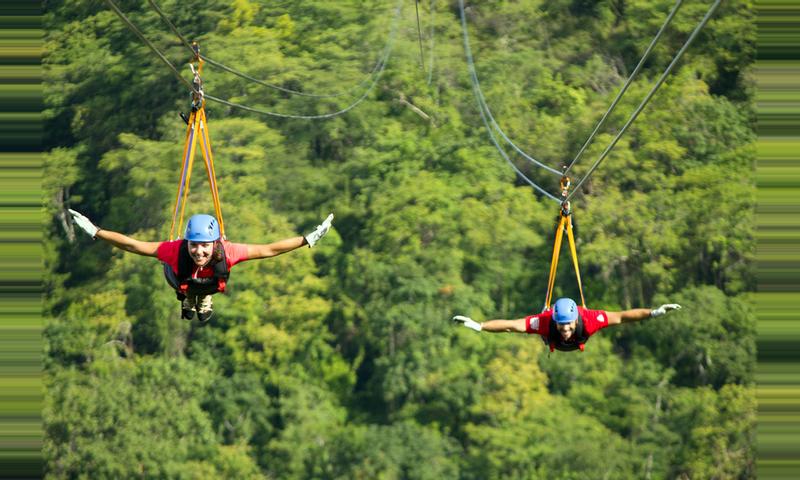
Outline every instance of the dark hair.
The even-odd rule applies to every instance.
[[[214,248],[212,256],[212,261],[217,262],[221,261],[224,257],[224,248],[221,240],[216,240],[214,243]]]

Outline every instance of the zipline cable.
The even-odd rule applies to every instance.
[[[347,112],[351,110],[361,103],[373,90],[384,71],[392,50],[398,25],[398,21],[402,8],[402,0],[398,0],[395,17],[380,68],[377,74],[366,91],[356,100],[348,106],[338,111],[327,114],[315,115],[306,115],[284,114],[265,110],[236,103],[207,94],[204,95],[206,99],[234,108],[280,118],[303,119],[309,120],[314,119],[324,119],[333,117]]]
[[[702,28],[704,27],[719,5],[722,0],[716,0],[707,12],[701,21],[681,48],[654,86],[632,114],[626,123],[594,163],[589,170],[574,187],[565,200],[568,201],[579,191],[579,187],[584,183],[613,148],[621,137],[646,105],[664,81]]]
[[[424,56],[422,41],[422,37],[420,20],[419,13],[419,0],[415,0],[415,4],[416,18],[418,33],[419,46],[420,56],[420,62],[422,70],[425,71]]]
[[[181,33],[177,28],[169,19],[160,8],[153,0],[148,0],[148,2],[151,6],[157,13],[160,17],[170,28],[173,32],[181,41],[191,52],[195,53],[193,48],[191,44]]]
[[[498,141],[491,129],[486,116],[483,110],[479,108],[479,112],[484,123],[487,128],[490,138],[496,148],[507,162],[524,181],[547,197],[559,203],[563,202],[562,200],[548,192],[530,179],[515,165]]]
[[[205,56],[201,55],[201,58],[209,64],[235,75],[263,86],[286,93],[299,96],[315,98],[331,98],[354,94],[353,92],[369,82],[380,68],[383,63],[383,59],[379,59],[368,75],[357,84],[351,90],[330,94],[320,94],[308,93],[290,89],[266,82],[232,68]]]
[[[466,22],[466,17],[463,0],[459,0],[464,46],[471,79],[478,103],[485,111],[491,124],[505,141],[524,158],[553,174],[558,176],[562,176],[562,172],[544,164],[536,159],[528,155],[511,140],[505,133],[493,117],[483,94],[481,90],[474,63],[473,55],[471,51]]]
[[[269,88],[294,95],[316,98],[329,98],[343,96],[351,94],[360,87],[368,83],[382,65],[383,61],[380,57],[368,75],[357,84],[350,90],[337,93],[327,94],[317,94],[298,91],[267,82],[259,79],[221,63],[204,55],[199,56],[205,62],[239,77]],[[148,0],[148,2],[153,8],[164,22],[190,51],[194,52],[190,43],[181,33],[173,23],[153,0]]]
[[[568,174],[572,167],[579,159],[605,122],[608,117],[613,111],[624,94],[644,64],[646,60],[668,25],[669,25],[682,4],[684,0],[677,0],[675,5],[657,33],[647,48],[633,72],[632,72],[612,103],[600,120],[577,154],[563,173],[564,175]]]
[[[492,142],[500,154],[521,178],[535,189],[543,194],[547,197],[555,201],[560,203],[561,200],[548,192],[530,179],[516,166],[499,143],[493,132],[487,116],[487,112],[485,112],[482,104],[478,100],[478,109],[481,117],[486,127]],[[469,57],[471,54],[468,41],[466,34],[466,29],[464,29],[464,36],[465,50]],[[462,18],[462,25],[466,28],[463,5],[463,0],[459,0],[461,6]],[[473,91],[479,99],[479,94],[477,88],[477,84],[473,81]],[[470,74],[474,73],[474,66],[470,63]]]
[[[132,31],[169,67],[178,79],[186,85],[193,93],[198,93],[194,86],[189,81],[185,79],[175,67],[138,29],[124,14],[112,0],[106,0],[106,2],[119,17],[128,27]]]
[[[321,119],[330,118],[348,112],[363,101],[374,88],[381,76],[385,68],[392,49],[402,6],[402,0],[398,0],[395,16],[391,30],[378,73],[366,91],[355,101],[347,107],[332,113],[319,115],[299,115],[278,113],[239,104],[210,95],[206,93],[203,98],[238,109],[280,118],[305,119]],[[189,81],[185,79],[175,67],[139,30],[125,15],[112,0],[105,0],[126,25],[170,68],[177,78],[189,87],[193,92],[198,93]]]
[[[431,25],[430,27],[429,66],[426,85],[430,86],[432,81],[434,66],[434,57],[435,35],[435,23],[434,19],[435,11],[435,0],[430,0],[429,6],[430,14],[430,21]]]

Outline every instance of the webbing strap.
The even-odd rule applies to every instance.
[[[564,231],[566,231],[569,245],[577,280],[582,305],[585,309],[586,307],[579,270],[577,254],[571,220],[571,215],[564,215],[562,211],[556,231],[553,251],[551,260],[549,276],[544,309],[550,309],[556,276],[558,263]]]
[[[219,197],[218,188],[213,161],[213,157],[205,112],[204,107],[199,110],[200,118],[200,122],[201,140],[203,147],[202,151],[206,166],[207,173],[216,215],[220,225],[220,231],[222,238],[226,238],[220,200]]]
[[[184,150],[182,171],[177,192],[170,231],[170,240],[175,240],[175,228],[177,225],[177,232],[181,231],[185,209],[186,200],[188,196],[192,170],[197,141],[197,134],[199,119],[197,112],[193,111],[190,115],[186,133]]]
[[[567,233],[570,249],[572,259],[581,298],[581,303],[584,309],[586,305],[582,289],[582,284],[579,269],[577,253],[574,237],[571,219],[571,216],[567,216]]]
[[[562,215],[556,228],[554,247],[552,254],[546,297],[545,304],[545,309],[549,309],[556,276],[556,272],[557,268],[563,235],[565,221],[565,217]]]
[[[220,231],[222,238],[226,238],[224,227],[224,223],[213,161],[213,159],[204,106],[201,107],[190,114],[185,140],[182,169],[178,186],[170,230],[170,240],[174,240],[177,226],[178,237],[182,229],[183,221],[189,190],[194,158],[197,148],[198,138],[201,144],[201,150],[204,160],[216,216],[220,225]]]
[[[183,155],[183,164],[177,192],[170,230],[170,240],[175,240],[176,218],[177,220],[177,231],[181,233],[185,208],[187,201],[194,158],[199,138],[202,147],[201,151],[204,159],[216,217],[219,223],[221,238],[226,238],[215,172],[206,116],[204,108],[205,104],[201,76],[204,63],[200,57],[198,44],[193,41],[192,48],[195,53],[193,61],[197,63],[197,67],[190,63],[194,78],[192,84],[192,110],[188,120]]]
[[[170,241],[174,239],[173,235],[181,197],[185,183],[185,178],[188,168],[188,150],[190,146],[190,135],[193,133],[191,117],[190,120],[187,124],[187,128],[184,145],[182,170],[180,176],[178,188],[176,194],[175,201],[169,235]]]

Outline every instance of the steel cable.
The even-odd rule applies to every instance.
[[[429,6],[430,12],[430,34],[429,57],[429,66],[426,85],[430,86],[432,81],[434,66],[434,58],[435,36],[435,0],[430,0]]]
[[[484,106],[480,100],[479,85],[477,82],[477,77],[474,71],[474,64],[470,61],[471,57],[471,53],[466,28],[466,24],[463,0],[459,0],[461,11],[461,16],[464,44],[468,59],[468,66],[473,82],[473,90],[478,101],[479,112],[489,134],[491,140],[501,155],[524,181],[549,198],[557,202],[562,201],[550,193],[527,177],[513,162],[499,143],[492,130],[489,120],[491,113],[484,110]],[[537,162],[536,163],[545,168],[550,168]]]
[[[561,176],[562,172],[543,163],[527,154],[512,141],[505,133],[494,118],[482,92],[475,68],[473,55],[471,51],[466,21],[466,17],[463,0],[459,0],[464,46],[471,79],[478,103],[485,111],[490,123],[497,131],[504,140],[515,150],[527,160],[556,175]]]
[[[206,93],[203,98],[235,108],[280,118],[307,119],[327,119],[348,112],[363,101],[374,88],[384,71],[392,50],[402,8],[402,0],[398,0],[394,18],[388,40],[382,57],[379,62],[377,74],[365,92],[351,104],[344,108],[328,114],[314,115],[300,115],[279,113],[235,103]],[[175,67],[142,33],[127,17],[112,0],[105,0],[125,24],[170,68],[177,78],[190,88],[194,93],[199,93],[189,81],[185,79]],[[181,38],[185,43],[185,38]]]
[[[189,81],[185,79],[175,67],[138,29],[124,14],[112,0],[106,0],[106,2],[129,28],[132,31],[166,64],[170,68],[177,78],[187,86],[195,93],[199,93]]]
[[[365,92],[356,100],[353,103],[342,109],[332,113],[316,115],[308,115],[286,114],[269,111],[236,103],[207,94],[204,95],[206,99],[235,108],[280,118],[303,119],[324,119],[334,117],[347,112],[351,110],[361,103],[373,90],[384,71],[392,50],[402,7],[402,0],[399,0],[397,5],[394,19],[380,67],[375,77]]]
[[[579,151],[564,172],[564,176],[568,174],[572,167],[579,159],[600,129],[604,124],[606,120],[616,107],[618,103],[636,76],[643,66],[646,60],[668,25],[669,25],[683,2],[683,0],[677,0],[675,5],[657,33],[647,48],[639,62],[625,83],[608,109],[598,123]]]
[[[200,58],[205,62],[239,77],[253,82],[268,88],[274,89],[282,92],[300,96],[316,98],[332,98],[351,94],[360,87],[368,83],[379,69],[383,61],[380,57],[368,75],[364,78],[350,90],[342,92],[329,94],[317,94],[298,91],[267,82],[254,77],[201,54]],[[148,0],[149,3],[161,18],[188,49],[194,53],[192,46],[173,23],[153,0]]]
[[[701,21],[693,31],[690,36],[665,70],[657,82],[632,114],[626,123],[594,163],[588,171],[573,188],[566,198],[568,202],[579,190],[580,186],[584,183],[613,148],[621,137],[641,112],[672,70],[699,32],[703,28],[715,11],[722,0],[716,0],[707,12]]]

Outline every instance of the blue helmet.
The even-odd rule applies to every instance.
[[[220,231],[218,222],[213,216],[205,214],[197,214],[189,218],[185,231],[184,238],[189,241],[198,242],[214,242],[220,238]]]
[[[553,318],[557,323],[562,324],[570,323],[578,318],[578,308],[576,304],[572,299],[566,298],[560,298],[554,303],[553,310]]]

